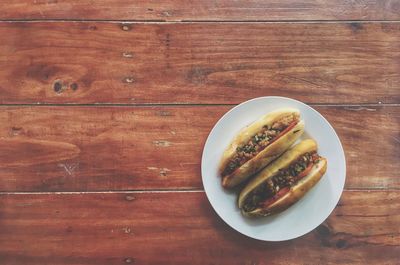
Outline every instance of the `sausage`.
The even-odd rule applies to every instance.
[[[313,140],[307,138],[287,151],[279,158],[264,169],[251,180],[241,192],[238,201],[238,205],[244,215],[249,216],[266,216],[278,213],[284,211],[303,197],[321,178],[325,173],[327,169],[327,160],[317,154],[317,143]],[[264,189],[262,194],[259,193],[260,187],[267,185],[271,185],[267,183],[272,183],[273,187],[273,192],[269,192]]]
[[[226,188],[232,188],[248,179],[250,176],[259,171],[283,153],[287,149],[301,136],[304,131],[304,122],[300,118],[300,113],[298,109],[286,108],[274,111],[265,115],[247,127],[241,130],[225,151],[222,157],[219,168],[219,173],[222,178],[222,185]]]

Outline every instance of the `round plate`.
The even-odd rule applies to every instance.
[[[235,107],[225,114],[216,124],[209,135],[204,147],[201,166],[203,183],[208,199],[216,212],[226,223],[239,232],[252,238],[267,241],[280,241],[292,239],[306,234],[322,223],[332,212],[339,200],[344,186],[346,174],[346,166],[344,152],[340,141],[335,131],[326,119],[319,113],[308,105],[293,99],[281,97],[260,97],[245,102]],[[300,110],[301,117],[305,122],[305,132],[301,139],[311,138],[317,141],[319,154],[327,159],[328,163],[327,171],[317,185],[304,196],[301,200],[285,211],[276,215],[255,219],[242,216],[237,206],[237,194],[223,189],[221,185],[221,180],[218,174],[218,166],[223,152],[238,131],[267,113],[282,107],[293,107]]]

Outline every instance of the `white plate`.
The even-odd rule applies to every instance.
[[[260,97],[245,102],[233,108],[222,117],[213,128],[207,140],[203,151],[201,168],[203,185],[209,201],[217,213],[226,223],[239,232],[252,238],[268,241],[280,241],[292,239],[306,234],[322,223],[332,212],[339,200],[344,186],[346,174],[346,166],[344,152],[340,141],[335,131],[326,119],[314,109],[303,103],[289,98],[279,97]],[[223,152],[237,132],[263,115],[269,112],[282,107],[293,107],[299,109],[301,113],[301,117],[305,122],[305,132],[301,139],[312,138],[316,140],[319,147],[317,152],[328,160],[328,166],[327,171],[318,184],[298,202],[287,210],[277,215],[257,219],[253,219],[242,216],[237,206],[237,194],[223,190],[217,171],[218,165]]]

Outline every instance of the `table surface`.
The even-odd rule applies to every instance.
[[[400,264],[400,71],[400,1],[305,0],[300,3],[292,0],[270,1],[189,1],[77,0],[55,1],[0,0],[0,264],[231,264]],[[348,170],[345,190],[339,203],[329,218],[315,230],[295,240],[284,242],[262,242],[245,237],[228,227],[216,214],[207,200],[201,183],[200,158],[206,137],[217,120],[234,105],[251,98],[271,95],[287,96],[308,103],[324,115],[337,131],[345,149]]]

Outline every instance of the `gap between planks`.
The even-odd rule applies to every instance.
[[[134,23],[157,24],[173,24],[206,23],[236,23],[240,24],[251,23],[258,23],[281,24],[289,23],[298,24],[322,24],[335,23],[339,24],[354,23],[399,23],[400,20],[278,20],[236,20],[134,20],[102,19],[0,19],[0,22],[12,23],[41,22],[67,22],[65,23],[74,22],[86,22],[93,23],[91,22],[104,23]]]
[[[130,194],[134,193],[138,194],[151,193],[205,193],[204,189],[157,189],[145,190],[142,189],[138,190],[126,190],[104,191],[48,191],[44,192],[36,191],[35,192],[31,191],[0,191],[0,195],[52,195],[56,194],[61,195],[66,194],[64,195],[72,194],[70,195],[77,194]],[[347,189],[345,188],[342,192],[396,192],[400,191],[400,189],[394,188],[384,189],[386,188],[351,188]]]
[[[214,103],[202,103],[198,104],[194,103],[90,103],[86,104],[78,103],[64,103],[60,104],[46,103],[12,104],[0,104],[0,107],[159,107],[157,106],[164,107],[162,106],[168,107],[172,106],[175,107],[186,106],[197,107],[205,106],[203,107],[212,106],[235,106],[242,103],[247,101],[245,101],[238,103],[228,103],[224,104]],[[384,103],[380,102],[376,103],[316,103],[302,102],[310,106],[333,107],[378,107],[382,106],[389,107],[396,107],[400,106],[400,103]]]

